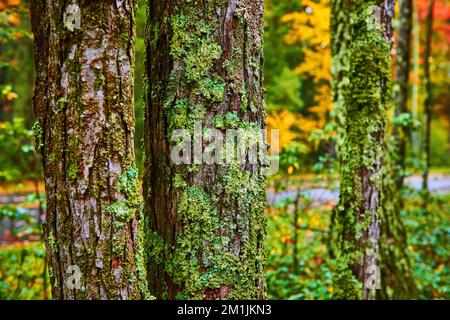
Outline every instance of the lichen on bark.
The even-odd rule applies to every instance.
[[[139,299],[147,297],[146,275],[141,248],[143,215],[139,208],[140,197],[137,191],[137,172],[134,168],[133,138],[134,134],[133,88],[134,74],[134,18],[137,2],[133,0],[117,1],[71,1],[31,1],[31,14],[35,45],[36,85],[33,100],[34,112],[38,121],[35,127],[43,162],[47,205],[46,221],[43,226],[48,258],[53,297],[57,299]],[[70,266],[77,266],[80,270],[81,287],[75,289],[69,284]]]
[[[189,165],[175,165],[170,158],[172,145],[171,136],[175,129],[185,129],[194,133],[194,123],[199,122],[205,128],[225,128],[252,126],[265,129],[265,116],[263,96],[263,56],[262,51],[263,1],[234,0],[210,1],[164,1],[149,2],[148,30],[158,31],[158,37],[147,36],[145,140],[145,171],[144,184],[145,210],[150,229],[146,236],[149,250],[149,282],[151,290],[157,297],[173,299],[256,299],[265,297],[264,271],[265,205],[264,178],[261,165],[235,163],[223,165],[198,163]]]
[[[339,30],[340,36],[334,38],[332,42],[345,40],[345,43],[333,43],[333,61],[340,61],[344,64],[339,68],[334,67],[333,73],[335,96],[334,101],[338,101],[339,138],[343,140],[337,144],[340,163],[340,198],[336,213],[336,232],[338,236],[336,245],[335,290],[334,297],[338,299],[374,299],[376,284],[371,281],[377,266],[381,190],[383,147],[386,113],[390,99],[390,51],[392,39],[392,21],[394,1],[383,1],[333,1],[332,29]]]

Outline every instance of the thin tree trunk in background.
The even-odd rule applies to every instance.
[[[398,40],[397,47],[395,78],[395,85],[393,89],[395,106],[394,113],[396,117],[409,114],[408,109],[409,85],[409,80],[411,61],[410,53],[411,47],[413,0],[400,0]],[[405,167],[406,149],[410,128],[410,121],[406,124],[394,124],[393,130],[393,134],[395,141],[398,156],[396,168],[397,174],[397,184],[399,189],[403,188],[404,173]]]
[[[340,95],[341,105],[336,112],[342,112],[343,126],[339,153],[341,181],[340,188],[340,198],[336,216],[337,248],[336,252],[337,260],[335,282],[335,299],[373,299],[375,295],[378,263],[377,259],[380,225],[379,216],[381,208],[382,171],[384,135],[387,109],[391,100],[391,62],[390,53],[392,42],[392,23],[395,1],[350,1],[336,0],[332,5],[332,32],[341,32],[347,28],[346,42],[332,45],[333,62],[343,61],[344,65],[340,66],[343,71],[341,76],[334,76],[334,88],[345,87],[334,93]],[[332,41],[339,41],[341,37],[334,35]],[[334,65],[332,73],[337,73]]]
[[[430,0],[429,5],[427,22],[426,33],[425,55],[424,58],[424,78],[425,92],[424,113],[425,117],[424,126],[423,155],[423,160],[422,189],[424,196],[424,207],[426,207],[429,199],[428,178],[430,163],[430,136],[431,130],[432,108],[432,85],[430,72],[431,52],[433,28],[433,20],[434,0]]]
[[[195,122],[200,122],[204,128],[217,128],[223,130],[247,126],[265,128],[265,115],[263,93],[263,0],[198,1],[178,0],[149,1],[149,12],[146,41],[147,55],[146,75],[147,81],[144,146],[146,155],[144,185],[145,213],[149,220],[149,286],[158,298],[221,299],[257,299],[265,297],[264,269],[265,261],[264,245],[265,233],[264,208],[265,204],[264,177],[260,165],[236,163],[221,165],[193,164],[175,165],[170,158],[173,147],[172,134],[176,129],[186,129],[192,134]]]
[[[418,8],[417,1],[413,1],[413,56],[413,74],[414,78],[412,82],[411,104],[411,108],[414,122],[419,119],[419,113],[418,109],[419,103],[419,62],[420,56],[419,52],[420,42],[420,24],[418,12]],[[413,126],[411,133],[411,143],[412,153],[416,161],[418,157],[420,146],[420,130],[417,126]]]
[[[408,118],[405,123],[399,119],[408,114],[407,102],[408,102],[410,63],[410,54],[412,23],[412,0],[400,0],[398,41],[397,45],[396,84],[394,91],[394,116],[398,120],[393,122],[387,134],[385,148],[385,155],[383,167],[383,183],[382,204],[383,208],[380,212],[380,223],[379,260],[382,290],[377,292],[379,297],[383,299],[415,299],[416,292],[408,250],[407,236],[405,227],[402,220],[401,212],[403,208],[402,192],[404,181],[406,150],[407,141],[409,137],[410,126],[411,122]]]
[[[344,111],[345,99],[344,94],[348,88],[349,82],[343,79],[348,79],[349,61],[344,53],[346,52],[350,43],[350,25],[348,22],[348,17],[344,14],[344,10],[348,12],[348,3],[340,0],[331,1],[331,19],[330,23],[331,51],[332,87],[333,109],[332,113],[336,127],[336,153],[338,161],[340,162],[345,133],[345,124]]]
[[[44,171],[47,206],[46,220],[43,226],[48,259],[53,299],[140,299],[145,297],[146,279],[140,247],[141,228],[140,199],[137,174],[134,162],[133,138],[134,132],[133,92],[134,70],[134,16],[137,2],[132,0],[124,1],[36,1],[31,1],[32,28],[35,42],[36,82],[33,100],[34,112],[38,120],[34,127],[38,148],[41,154]]]
[[[349,61],[346,55],[347,50],[350,43],[350,25],[348,22],[348,18],[344,12],[349,12],[348,2],[339,0],[335,0],[330,3],[331,8],[330,27],[331,49],[331,71],[332,78],[331,82],[333,106],[332,114],[336,129],[335,144],[337,163],[342,163],[342,150],[345,139],[345,119],[344,114],[345,98],[344,94],[348,89],[349,81],[343,79],[348,79]],[[335,234],[336,220],[338,209],[337,205],[333,210],[330,219],[330,231],[328,239],[328,250],[330,257],[335,258],[336,254],[336,249],[334,246],[335,240],[333,236]]]
[[[299,267],[299,257],[298,246],[299,230],[300,226],[298,222],[299,218],[300,208],[301,191],[299,187],[296,191],[296,195],[294,207],[294,211],[293,218],[294,218],[293,225],[294,229],[293,242],[293,274],[297,274]]]
[[[48,300],[48,278],[47,280],[48,272],[48,264],[47,255],[45,255],[44,258],[44,265],[42,277],[43,279],[43,283],[42,287],[43,293],[43,298],[44,300]]]

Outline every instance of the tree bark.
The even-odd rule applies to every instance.
[[[336,216],[337,248],[336,252],[337,260],[335,282],[335,299],[374,299],[377,285],[378,271],[377,257],[380,227],[379,217],[381,208],[381,176],[386,110],[391,99],[390,84],[390,70],[391,66],[390,51],[392,43],[392,21],[395,1],[356,1],[336,0],[332,5],[332,31],[342,35],[332,37],[334,43],[343,38],[348,40],[339,44],[333,43],[333,62],[340,61],[344,65],[333,67],[334,88],[340,88],[335,93],[341,103],[337,110],[341,115],[340,128],[342,142],[338,143],[339,151],[341,183],[340,188],[340,198]]]
[[[409,89],[410,55],[412,24],[412,14],[413,8],[412,0],[401,0],[397,49],[396,78],[396,84],[393,93],[395,104],[394,114],[395,118],[392,124],[392,131],[387,134],[385,149],[385,159],[383,167],[383,190],[382,199],[383,209],[380,216],[381,222],[380,247],[379,261],[382,281],[381,282],[382,287],[378,295],[381,299],[414,299],[416,295],[416,288],[413,277],[410,259],[408,252],[407,234],[402,219],[401,212],[403,208],[402,192],[404,181],[406,147],[411,125],[411,118],[406,119],[406,123],[399,119],[408,114],[407,102]]]
[[[264,269],[265,205],[264,178],[261,165],[248,163],[216,164],[197,163],[176,165],[170,156],[174,146],[171,136],[175,129],[185,129],[195,134],[195,122],[201,123],[204,128],[214,128],[222,130],[247,126],[265,128],[265,112],[263,94],[263,59],[262,44],[263,22],[263,0],[202,1],[198,0],[162,0],[149,2],[146,77],[147,83],[144,146],[145,150],[145,166],[144,189],[145,213],[149,220],[148,246],[150,250],[149,261],[149,286],[158,298],[213,299],[257,299],[265,297]],[[206,150],[204,142],[200,150]]]
[[[140,299],[146,297],[146,277],[140,245],[141,239],[141,222],[139,186],[134,161],[133,137],[134,131],[133,90],[134,72],[134,16],[136,8],[136,0],[115,1],[111,0],[99,1],[44,1],[33,0],[31,4],[32,27],[35,43],[36,81],[33,101],[34,113],[38,120],[34,127],[44,169],[47,209],[46,220],[43,227],[48,257],[53,299]]]

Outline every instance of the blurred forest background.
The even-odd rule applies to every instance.
[[[268,226],[267,249],[267,279],[268,297],[272,299],[328,299],[332,297],[333,258],[331,243],[333,232],[330,218],[338,199],[338,173],[333,138],[335,133],[331,96],[330,0],[266,0],[265,25],[265,78],[268,126],[280,129],[281,169],[277,175],[270,178],[267,185],[267,208]],[[32,96],[34,79],[33,46],[29,14],[29,0],[0,0],[0,299],[50,299],[50,295],[44,247],[40,237],[40,220],[45,213],[45,199],[39,158],[35,152],[33,132]],[[406,163],[408,170],[403,196],[406,201],[402,214],[407,230],[413,268],[420,299],[450,299],[449,239],[450,235],[450,75],[449,51],[450,39],[450,4],[444,0],[435,1],[431,64],[433,108],[431,135],[431,163],[430,186],[432,201],[427,209],[421,208],[420,192],[422,163],[420,158],[424,97],[423,69],[424,61],[425,27],[428,10],[428,0],[414,0],[411,88],[408,106],[416,124],[411,134]],[[146,14],[143,0],[137,12],[136,88],[136,145],[138,165],[142,168],[143,104],[144,34]]]

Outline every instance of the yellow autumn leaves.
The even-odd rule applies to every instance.
[[[308,44],[303,46],[304,59],[304,63],[300,64],[295,70],[296,73],[307,73],[312,77],[316,83],[323,81],[331,81],[331,62],[330,43],[329,22],[331,13],[328,0],[322,0],[317,3],[310,0],[305,0],[301,2],[305,7],[305,11],[289,13],[282,18],[282,21],[292,25],[290,30],[285,37],[284,42],[289,45],[306,43]]]
[[[330,9],[329,0],[321,0],[317,2],[309,0],[303,0],[302,3],[305,9],[300,12],[294,12],[286,14],[282,19],[283,22],[292,24],[284,39],[285,43],[289,45],[301,45],[304,56],[304,61],[293,70],[297,74],[305,74],[312,78],[316,88],[314,100],[317,104],[308,109],[314,116],[305,117],[301,115],[294,114],[287,110],[271,112],[268,116],[268,128],[276,128],[280,130],[280,148],[287,147],[295,140],[303,138],[307,139],[312,131],[316,129],[322,129],[328,121],[328,115],[332,108],[331,93],[331,57],[329,23],[331,11]]]

